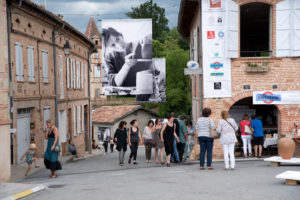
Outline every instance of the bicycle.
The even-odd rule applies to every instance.
[[[292,132],[292,133],[294,136],[295,141],[299,143],[300,143],[300,126],[298,125],[294,122],[294,128]]]

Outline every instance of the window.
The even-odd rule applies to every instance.
[[[15,42],[15,50],[16,66],[16,77],[17,81],[23,81],[24,79],[23,69],[23,65],[22,48],[22,44],[18,42]]]
[[[76,107],[73,107],[73,135],[76,136],[77,135],[76,126]]]
[[[68,57],[66,59],[66,63],[67,67],[66,65],[67,75],[67,88],[71,87],[70,86],[70,82],[69,84],[70,80],[70,76],[69,71],[70,71],[69,66],[69,61],[70,61]]]
[[[261,57],[270,56],[272,51],[271,50],[271,6],[267,4],[261,3],[250,3],[240,7],[240,49],[240,53],[241,57]]]
[[[64,83],[63,79],[64,81],[63,74],[63,59],[62,55],[59,55],[59,71],[60,87],[60,98],[63,99],[64,97],[64,86],[63,81]]]
[[[76,89],[79,89],[80,87],[80,62],[78,62],[80,61],[76,62],[77,67],[76,65],[77,69],[76,67],[77,71],[76,84]]]
[[[96,64],[94,67],[94,77],[96,78],[100,78],[100,70]]]
[[[42,50],[42,54],[43,70],[43,81],[44,83],[48,83],[49,79],[48,81],[48,52],[44,50]]]
[[[77,133],[80,134],[81,132],[81,106],[77,106]]]
[[[33,46],[27,46],[27,52],[28,60],[27,58],[28,64],[28,79],[30,82],[34,82],[35,81],[34,72],[34,50]]]
[[[84,65],[85,77],[85,97],[89,96],[88,95],[88,71],[87,64]]]
[[[80,68],[81,81],[80,88],[83,89],[83,83],[84,85],[83,79],[84,81],[83,70],[83,66],[84,66],[82,62]]]

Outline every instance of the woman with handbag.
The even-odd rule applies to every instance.
[[[128,138],[128,143],[130,147],[131,152],[129,158],[128,163],[130,164],[131,162],[132,157],[133,159],[133,164],[139,164],[136,161],[138,148],[139,142],[139,141],[142,142],[142,140],[140,132],[138,127],[138,123],[136,119],[135,119],[130,122],[130,123],[132,127],[129,129]]]
[[[145,147],[146,164],[151,162],[151,151],[153,146],[155,146],[155,144],[153,138],[153,134],[155,130],[154,126],[154,122],[151,120],[149,120],[148,124],[144,129],[143,135]]]
[[[223,146],[224,158],[225,166],[225,170],[229,170],[229,157],[230,159],[230,165],[232,170],[236,169],[235,168],[235,157],[234,152],[235,142],[237,142],[236,134],[235,134],[238,129],[238,127],[234,119],[230,118],[229,119],[229,115],[227,111],[222,111],[221,114],[222,119],[220,120],[218,125],[217,132],[220,133],[220,142]]]
[[[56,171],[62,169],[61,164],[58,159],[58,153],[60,150],[58,143],[58,134],[59,136],[58,130],[51,121],[52,120],[47,120],[46,123],[47,127],[45,130],[45,139],[48,140],[47,143],[47,147],[46,151],[44,155],[44,163],[46,168],[51,170],[51,175],[50,173],[49,178],[55,178],[58,176],[57,175]]]
[[[252,150],[251,143],[252,135],[251,124],[249,120],[249,117],[246,113],[243,117],[241,122],[240,123],[241,136],[243,143],[243,147],[244,157],[247,158],[247,147],[248,145],[248,149],[249,157],[253,156],[252,155]]]
[[[119,126],[114,135],[114,140],[116,143],[116,148],[119,152],[119,162],[120,166],[124,166],[124,159],[125,153],[127,150],[127,130],[126,128],[127,122],[123,121],[122,120],[119,124]]]
[[[215,139],[210,136],[210,129],[214,130],[215,126],[213,120],[208,117],[211,115],[211,109],[209,108],[204,108],[202,112],[202,117],[201,117],[197,120],[196,127],[196,134],[198,137],[198,141],[200,145],[200,170],[204,170],[205,156],[206,153],[207,155],[207,168],[210,170],[215,169],[211,166],[212,164],[212,152],[214,140]]]

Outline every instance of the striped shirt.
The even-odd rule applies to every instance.
[[[215,129],[215,126],[213,120],[207,117],[202,117],[198,119],[196,125],[196,129],[198,133],[198,137],[206,136],[204,137],[210,137],[210,128]]]

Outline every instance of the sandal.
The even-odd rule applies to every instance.
[[[211,167],[206,168],[209,170],[213,170],[215,168]]]
[[[200,167],[200,170],[205,170],[205,167]]]
[[[54,175],[50,178],[57,178],[57,175]]]

